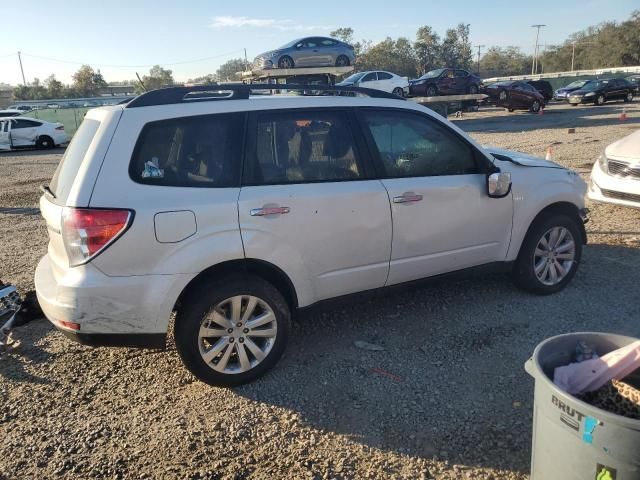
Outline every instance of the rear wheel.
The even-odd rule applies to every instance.
[[[396,87],[392,92],[393,94],[399,97],[404,97],[404,91],[402,88],[398,87]]]
[[[55,144],[52,138],[48,136],[44,135],[37,138],[36,144],[37,148],[43,149],[47,149],[54,148]]]
[[[335,63],[336,67],[343,67],[348,66],[350,65],[350,61],[348,57],[344,55],[339,55],[341,56],[338,56]]]
[[[582,247],[582,235],[577,220],[563,213],[546,213],[538,216],[531,226],[524,240],[514,266],[513,277],[517,286],[531,292],[542,295],[554,293],[563,289],[571,280],[575,274],[581,259]]]
[[[177,314],[175,326],[175,341],[178,352],[185,366],[198,378],[208,384],[218,386],[234,386],[251,382],[264,374],[276,364],[284,351],[288,337],[290,318],[289,308],[281,293],[271,284],[256,276],[247,275],[229,277],[221,281],[204,284],[189,294]]]
[[[284,56],[280,58],[278,63],[278,67],[284,69],[294,68],[295,66],[294,62],[292,58],[288,56]]]

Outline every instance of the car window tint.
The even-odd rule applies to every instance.
[[[387,111],[370,111],[362,113],[381,159],[385,177],[430,176],[454,175],[479,173],[471,147],[455,134],[436,121],[417,114]]]
[[[337,42],[333,40],[328,39],[324,39],[321,41],[321,45],[326,46],[332,46],[336,44]]]
[[[255,154],[254,158],[250,159],[247,171],[247,182],[251,184],[281,184],[307,182],[352,180],[361,177],[361,171],[356,160],[354,141],[350,126],[342,113],[334,112],[301,112],[292,113],[268,112],[257,114],[257,124]]]
[[[376,81],[376,74],[375,72],[371,72],[364,76],[362,80],[360,81],[365,82],[372,81]]]
[[[455,76],[458,77],[467,77],[469,73],[463,70],[456,70],[455,72]]]
[[[378,75],[378,80],[387,80],[392,78],[392,75],[386,72],[378,72],[377,77]]]
[[[231,187],[239,184],[240,159],[240,143],[238,132],[241,132],[242,114],[225,114],[172,119],[149,123],[143,128],[134,151],[129,170],[131,178],[136,182],[155,185],[193,187]]]
[[[313,40],[308,40],[305,42],[305,46],[308,48],[313,48],[317,47],[318,43],[315,40],[311,39]]]
[[[41,123],[29,120],[21,119],[19,120],[14,120],[13,127],[11,128],[16,129],[29,128],[36,127],[42,125]]]

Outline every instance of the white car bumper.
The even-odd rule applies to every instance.
[[[588,198],[593,201],[614,204],[636,208],[640,208],[640,179],[635,179],[631,177],[622,178],[616,177],[602,170],[600,166],[599,162],[595,162],[592,170],[590,183],[588,191]]]
[[[71,338],[82,343],[91,345],[163,347],[168,320],[178,295],[176,284],[186,284],[193,275],[156,275],[117,277],[107,276],[91,264],[68,269],[57,281],[49,255],[45,255],[38,264],[35,274],[36,295],[46,317],[60,330]]]

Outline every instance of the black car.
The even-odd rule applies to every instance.
[[[553,99],[553,95],[554,93],[553,89],[551,85],[548,81],[542,80],[531,80],[526,82],[535,88],[538,92],[542,94],[546,103]]]
[[[634,88],[633,84],[624,79],[618,79],[612,78],[593,81],[590,82],[580,89],[573,92],[568,96],[569,103],[574,106],[583,103],[592,103],[596,105],[601,105],[610,100],[622,100],[629,103],[633,100]]]

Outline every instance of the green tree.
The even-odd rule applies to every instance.
[[[240,72],[246,71],[247,67],[244,59],[239,58],[229,60],[220,66],[216,72],[216,77],[217,81],[221,82],[236,81],[241,80]]]
[[[88,65],[82,65],[78,71],[74,73],[72,77],[73,81],[73,87],[78,94],[82,96],[94,96],[99,93],[99,89],[107,85],[102,75],[99,70],[95,71]]]
[[[417,71],[417,63],[414,49],[412,44],[407,38],[401,37],[396,40],[389,37],[379,43],[372,46],[364,53],[360,57],[358,61],[358,66],[359,70],[387,70],[402,76],[407,76],[411,77],[415,75]]]
[[[52,74],[44,80],[44,86],[46,90],[48,98],[63,98],[66,93],[64,84],[58,80],[56,78],[54,74]]]
[[[152,90],[172,85],[175,83],[172,74],[172,70],[164,69],[159,65],[155,65],[149,70],[149,74],[142,77],[142,81],[146,90]],[[136,91],[140,93],[144,90],[139,83],[136,87]]]
[[[356,58],[365,52],[371,44],[371,42],[366,40],[356,41],[354,37],[354,32],[353,28],[349,27],[340,27],[330,32],[330,36],[353,46]]]
[[[208,74],[201,76],[190,79],[187,80],[187,83],[192,84],[213,84],[217,83],[217,78],[215,74]]]
[[[432,27],[428,26],[421,26],[416,33],[416,39],[413,46],[414,48],[417,65],[417,74],[421,75],[437,67],[439,62],[440,54],[440,40],[438,34],[433,31]]]
[[[522,75],[531,72],[531,67],[532,57],[523,53],[518,47],[512,46],[503,48],[494,46],[489,48],[481,58],[480,65],[480,72],[483,77],[490,77],[516,75]]]

